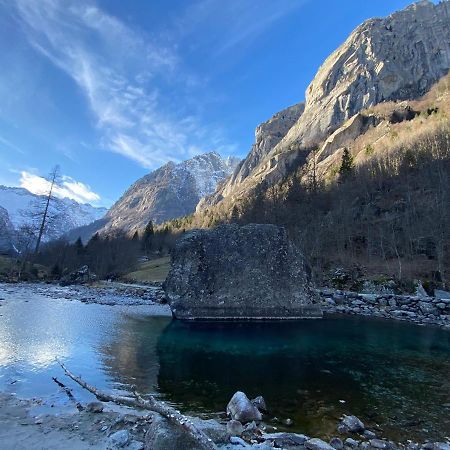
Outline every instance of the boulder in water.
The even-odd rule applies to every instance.
[[[254,421],[258,422],[262,420],[262,416],[260,412],[247,397],[246,394],[238,390],[233,396],[227,406],[227,414],[234,420],[244,423]]]
[[[173,314],[177,319],[290,319],[323,317],[315,294],[309,282],[309,269],[301,253],[288,238],[286,230],[282,227],[266,224],[251,224],[246,226],[224,225],[208,230],[193,230],[179,240],[172,254],[172,265],[164,286]]]

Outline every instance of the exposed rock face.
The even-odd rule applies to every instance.
[[[14,248],[13,243],[15,235],[14,228],[9,218],[8,211],[0,206],[0,254],[7,254],[13,252]]]
[[[200,199],[214,191],[217,185],[232,173],[239,161],[235,158],[223,159],[215,152],[200,155],[179,164],[170,162],[134,183],[112,207],[106,216],[108,223],[102,227],[101,232],[109,232],[115,230],[130,232],[145,227],[150,220],[156,223],[187,215],[193,212]]]
[[[267,121],[259,125],[255,131],[255,141],[247,158],[236,167],[233,174],[219,190],[209,198],[207,197],[202,200],[196,208],[200,210],[209,205],[218,202],[224,197],[232,193],[234,186],[243,182],[254,170],[258,165],[267,155],[280,141],[297,121],[303,112],[305,106],[303,102],[287,108],[277,113]]]
[[[387,100],[398,100],[415,99],[422,95],[450,69],[450,2],[444,1],[435,6],[431,1],[423,0],[383,19],[370,19],[357,28],[349,37],[324,63],[307,89],[305,106],[299,106],[298,118],[284,135],[273,142],[267,141],[268,145],[264,147],[264,154],[255,150],[258,146],[258,140],[237,173],[210,198],[205,201],[202,206],[213,205],[224,199],[231,203],[265,181],[269,185],[279,181],[289,173],[293,165],[301,163],[304,152],[319,145],[346,121],[362,110]]]
[[[274,319],[316,317],[321,317],[321,309],[314,303],[316,298],[308,282],[307,267],[300,252],[288,239],[285,229],[274,225],[251,224],[246,226],[224,225],[211,230],[194,230],[180,239],[172,255],[172,266],[164,286],[174,317],[181,319]]]

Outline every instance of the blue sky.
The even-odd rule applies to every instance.
[[[43,185],[40,176],[46,175],[55,164],[59,164],[64,176],[60,194],[97,205],[110,205],[138,178],[170,160],[180,161],[213,149],[224,155],[246,156],[253,141],[255,127],[281,109],[303,100],[306,88],[323,60],[343,42],[350,32],[365,19],[387,15],[408,5],[410,1],[382,0],[367,2],[352,0],[96,0],[0,0],[0,184],[23,186],[36,191]]]

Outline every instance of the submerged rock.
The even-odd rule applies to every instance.
[[[262,416],[260,412],[248,398],[243,392],[237,391],[233,396],[227,406],[227,414],[234,420],[243,423],[262,420]]]
[[[340,424],[342,430],[343,427],[345,431],[347,431],[355,433],[364,431],[365,427],[363,423],[360,419],[355,416],[351,415],[351,416],[344,415],[344,416]]]
[[[241,227],[236,225],[223,225],[211,230],[193,230],[179,240],[172,254],[172,266],[164,286],[174,317],[181,319],[272,319],[321,317],[322,313],[315,294],[309,283],[308,268],[301,253],[289,240],[285,229],[274,225],[262,224],[252,224]]]

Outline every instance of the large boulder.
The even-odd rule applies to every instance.
[[[255,421],[262,421],[262,416],[260,412],[256,406],[249,400],[245,393],[237,391],[233,396],[229,402],[226,409],[228,415],[234,420],[244,423]]]
[[[172,254],[172,265],[164,286],[173,314],[177,319],[280,319],[313,318],[321,317],[322,313],[308,279],[308,268],[301,253],[289,240],[285,229],[274,225],[264,224],[252,224],[244,226],[223,225],[213,229],[191,231],[179,240]]]
[[[145,450],[198,450],[199,446],[187,432],[160,415],[155,413],[147,430],[145,438]],[[216,444],[225,444],[228,440],[228,434],[225,426],[212,419],[208,420],[203,420],[196,418],[190,418],[194,425]]]

